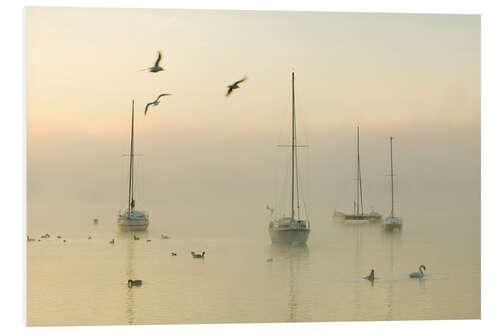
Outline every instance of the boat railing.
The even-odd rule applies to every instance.
[[[121,216],[123,216],[130,211],[127,209],[121,209],[118,211],[118,215]],[[149,212],[145,211],[140,211],[144,216],[145,218],[149,219]],[[131,211],[133,212],[136,210]]]

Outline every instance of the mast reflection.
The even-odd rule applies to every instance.
[[[129,325],[135,324],[135,298],[134,296],[135,292],[135,288],[131,288],[127,287],[126,302],[126,309],[127,321]],[[127,257],[126,280],[131,279],[135,279],[135,275],[133,263],[134,261],[134,257],[135,241],[129,238],[127,241]]]
[[[394,283],[394,279],[393,275],[395,270],[395,256],[397,251],[396,247],[399,245],[401,238],[401,232],[393,233],[389,233],[385,232],[383,238],[386,239],[388,238],[389,247],[389,270],[390,276],[389,283],[387,291],[387,304],[388,310],[387,319],[388,321],[393,320],[393,301],[394,293],[393,289]]]
[[[271,256],[276,259],[285,261],[288,263],[289,271],[289,293],[287,306],[288,310],[288,322],[297,322],[297,315],[300,311],[299,307],[300,305],[299,298],[301,289],[300,285],[303,279],[301,278],[308,265],[309,255],[309,250],[307,244],[285,244],[273,243],[270,248]],[[304,314],[301,314],[300,318],[304,318]]]

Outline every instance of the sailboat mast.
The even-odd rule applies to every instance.
[[[355,214],[356,216],[359,215],[359,126],[357,129],[357,166],[356,185],[356,197]]]
[[[357,214],[359,215],[359,206],[361,206],[361,215],[364,216],[363,201],[362,180],[360,162],[359,141],[359,126],[357,126],[357,163],[358,183],[358,210]]]
[[[295,148],[295,173],[296,191],[296,195],[297,213],[297,217],[300,221],[300,207],[299,188],[299,175],[298,164],[298,160],[297,145],[298,147],[297,140],[296,121],[295,122],[294,130],[295,136],[295,144],[293,148],[294,150]],[[294,114],[295,116],[295,112],[294,110]]]
[[[394,174],[393,173],[393,161],[392,146],[392,142],[393,138],[391,135],[390,140],[390,148],[391,166],[391,217],[394,217],[394,193],[393,182],[393,178]]]
[[[295,179],[295,155],[296,151],[295,136],[295,104],[294,81],[294,72],[292,72],[292,179],[291,183],[292,187],[291,198],[291,217],[293,221],[295,213],[294,208],[294,207],[295,199],[294,201],[295,183],[294,185]]]
[[[132,102],[132,113],[131,130],[131,134],[130,155],[130,159],[129,180],[129,194],[128,207],[129,213],[132,208],[133,196],[133,171],[134,143],[134,99]]]
[[[296,195],[297,213],[297,218],[300,219],[300,208],[299,189],[299,177],[298,172],[299,174],[298,165],[298,155],[296,150],[295,157],[295,161],[296,165],[295,167],[296,191]]]

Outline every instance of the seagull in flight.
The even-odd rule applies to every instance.
[[[240,83],[244,82],[247,78],[248,77],[244,77],[244,78],[240,80],[235,82],[232,84],[227,86],[228,89],[225,96],[228,97],[234,89],[240,88],[239,85]]]
[[[163,93],[165,94],[160,94],[156,99],[156,100],[147,104],[145,108],[145,113],[144,111],[145,116],[146,116],[149,106],[154,105],[152,106],[157,106],[159,103],[160,98],[164,96],[168,96],[172,94],[169,93]]]
[[[162,54],[161,51],[158,51],[158,57],[153,67],[150,67],[143,70],[148,70],[153,73],[154,73],[165,70],[159,64],[162,58]]]

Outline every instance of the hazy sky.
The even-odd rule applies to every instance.
[[[112,222],[118,209],[126,206],[127,159],[121,156],[129,150],[131,100],[136,102],[136,152],[144,154],[137,162],[137,205],[151,212],[151,221],[168,221],[175,228],[209,228],[199,221],[210,221],[209,227],[244,228],[249,222],[263,229],[267,220],[266,203],[286,211],[290,192],[285,178],[289,171],[289,151],[275,146],[290,142],[291,70],[296,72],[296,100],[299,143],[311,145],[301,151],[299,166],[311,223],[328,223],[334,209],[350,211],[354,197],[355,131],[358,124],[361,132],[361,159],[365,181],[365,206],[386,214],[390,211],[389,174],[389,136],[395,136],[394,151],[397,180],[397,212],[404,217],[421,213],[455,217],[480,215],[480,15],[377,14],[139,9],[33,8],[27,9],[27,99],[28,225],[41,223],[56,210],[57,218],[68,218],[80,206],[91,219],[96,211]],[[158,49],[163,51],[165,71],[155,74],[139,70],[153,65]],[[144,117],[144,105],[163,92],[173,93]],[[250,78],[228,98],[224,98],[225,86],[246,75]],[[472,225],[480,228],[478,218]]]

